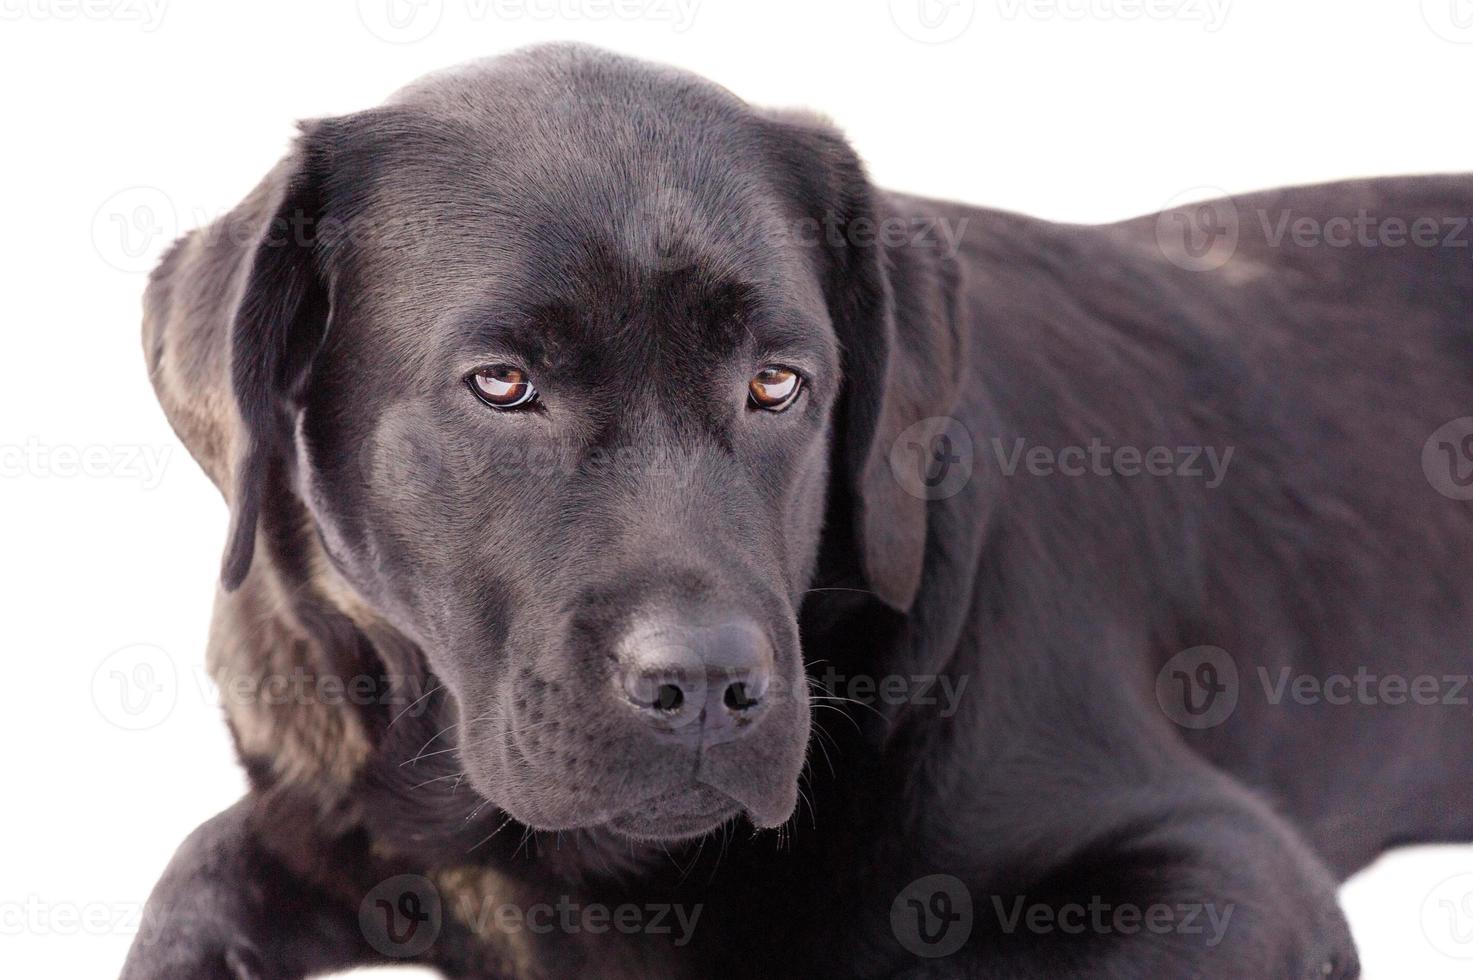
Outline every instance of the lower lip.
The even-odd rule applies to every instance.
[[[738,804],[711,790],[699,789],[655,798],[610,819],[607,826],[626,836],[645,839],[673,839],[699,836],[714,830],[739,812]],[[699,812],[678,812],[668,815],[661,815],[657,812],[661,803],[678,801],[687,796],[707,796],[712,798],[712,804]],[[725,801],[717,806],[714,802],[716,797]]]

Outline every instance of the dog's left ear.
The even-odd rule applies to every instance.
[[[291,155],[273,171],[274,210],[261,235],[253,244],[245,281],[230,323],[228,336],[230,388],[243,429],[234,465],[231,524],[222,565],[222,584],[227,591],[238,588],[252,565],[258,520],[272,465],[290,459],[294,442],[295,410],[313,358],[326,333],[329,316],[329,292],[318,241],[324,220],[323,189],[329,165],[322,133],[328,123],[306,123]]]
[[[839,475],[847,478],[853,502],[854,543],[867,586],[889,606],[903,612],[910,608],[921,585],[928,527],[928,500],[899,482],[889,460],[894,446],[907,428],[926,419],[950,415],[957,397],[964,353],[957,315],[960,285],[957,261],[934,235],[918,235],[911,216],[889,213],[884,196],[871,185],[858,158],[843,137],[822,121],[799,115],[773,115],[781,164],[806,223],[817,222],[817,251],[829,313],[842,348],[843,387],[838,408]]]

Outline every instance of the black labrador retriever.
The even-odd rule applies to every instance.
[[[1366,181],[1211,202],[1106,227],[1069,226],[876,190],[843,138],[811,116],[758,110],[702,79],[580,47],[555,45],[428,77],[373,111],[306,123],[292,152],[233,213],[175,245],[148,287],[144,334],[150,373],[172,425],[228,499],[233,517],[207,653],[252,790],[185,842],[154,894],[124,977],[285,978],[398,959],[458,977],[1352,977],[1360,972],[1336,884],[1391,845],[1473,839],[1473,718],[1464,689],[1473,635],[1473,264],[1467,242],[1473,178]]]

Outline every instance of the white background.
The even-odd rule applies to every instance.
[[[3,87],[0,409],[0,580],[9,666],[0,725],[4,804],[0,809],[0,972],[13,977],[115,975],[138,907],[182,836],[237,797],[244,786],[202,671],[202,648],[226,516],[218,497],[168,430],[146,381],[139,343],[139,298],[146,270],[173,236],[230,208],[284,150],[294,119],[364,108],[423,71],[545,39],[578,39],[693,68],[758,103],[817,107],[845,127],[881,184],[1064,219],[1097,222],[1157,209],[1170,199],[1359,175],[1473,170],[1473,0],[1097,0],[826,0],[620,0],[611,13],[607,0],[369,0],[332,3],[149,0],[0,0],[0,83]],[[1449,944],[1438,901],[1461,890],[1439,882],[1473,871],[1473,848],[1432,848],[1392,855],[1348,884],[1343,892],[1371,979],[1469,977],[1473,944]],[[143,681],[151,667],[159,696],[137,717],[120,709],[115,672]]]

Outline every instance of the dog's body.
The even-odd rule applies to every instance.
[[[124,977],[294,976],[402,955],[460,977],[669,976],[1352,977],[1359,968],[1335,895],[1337,881],[1396,843],[1473,839],[1473,794],[1460,772],[1473,753],[1473,715],[1457,682],[1473,662],[1473,505],[1438,491],[1423,464],[1430,436],[1473,406],[1473,260],[1450,243],[1333,247],[1267,233],[1291,218],[1457,219],[1473,213],[1473,178],[1357,182],[1238,199],[1236,249],[1218,263],[1172,253],[1164,218],[1076,228],[871,190],[840,140],[813,122],[755,112],[695,80],[576,48],[553,48],[420,83],[382,117],[317,132],[223,223],[237,234],[195,233],[166,257],[146,298],[146,347],[155,384],[176,431],[231,501],[236,524],[209,653],[253,791],[185,844],[150,903],[150,941],[135,948]],[[787,563],[720,589],[799,616],[803,653],[772,625],[774,685],[797,671],[758,734],[696,752],[697,780],[761,827],[784,823],[793,746],[808,742],[803,669],[819,683],[804,806],[779,834],[663,832],[694,813],[656,807],[646,823],[579,824],[569,798],[624,801],[597,773],[665,788],[669,769],[623,763],[624,718],[583,691],[578,709],[514,715],[599,729],[611,748],[587,768],[572,737],[545,748],[563,768],[515,786],[457,733],[480,709],[463,703],[496,666],[441,652],[447,627],[401,579],[436,575],[404,557],[442,521],[465,537],[536,503],[499,501],[496,516],[457,517],[465,450],[439,448],[388,468],[399,483],[456,489],[444,516],[409,489],[368,518],[338,502],[386,481],[382,413],[360,459],[334,470],[333,428],[360,373],[390,387],[374,351],[409,363],[424,352],[384,333],[383,309],[436,276],[434,309],[481,303],[474,266],[516,261],[514,244],[466,231],[474,188],[448,191],[431,158],[473,159],[488,125],[478,100],[496,104],[512,141],[564,138],[583,197],[548,193],[526,205],[529,228],[571,250],[566,229],[535,218],[541,200],[627,244],[642,234],[606,196],[638,173],[681,190],[647,210],[723,215],[720,229],[680,219],[675,239],[717,251],[758,294],[774,289],[816,337],[812,391],[751,458],[795,476],[771,520],[733,490],[750,435],[726,433],[678,487],[635,495],[660,521],[625,540],[584,525],[551,559],[597,566],[577,538],[637,542],[694,518],[679,501],[739,517],[666,546],[655,565],[721,570],[776,547]],[[273,265],[291,245],[263,240],[291,206],[319,221],[333,207],[374,218],[417,189],[411,213],[436,220],[410,240],[357,242],[351,273],[338,266],[351,235],[309,245],[323,294]],[[300,670],[313,677],[367,678],[358,696],[230,697]],[[662,241],[641,267],[675,296],[710,254],[674,261]],[[496,580],[476,600],[536,632],[535,600]],[[734,206],[780,211],[818,234],[774,244]],[[796,260],[765,277],[725,235],[756,239]],[[342,176],[351,138],[398,170]],[[1066,929],[1060,909],[1092,904],[1137,914]],[[584,910],[634,906],[640,928],[589,927]],[[615,491],[600,489],[537,523],[586,520]],[[539,691],[604,668],[542,660]],[[677,361],[701,364],[710,341],[670,331]],[[497,911],[574,907],[543,930]],[[286,388],[286,426],[259,405],[258,385]],[[256,347],[249,330],[285,314],[297,326]],[[700,564],[707,540],[743,542],[736,559]],[[712,165],[781,171],[767,189]],[[574,611],[571,636],[603,636],[595,614]],[[825,356],[841,359],[844,389],[824,388]],[[326,343],[297,332],[314,317],[334,322]],[[583,308],[616,307],[635,274]],[[676,603],[712,592],[708,582],[668,588]],[[627,316],[658,336],[671,312]],[[1437,678],[1414,695],[1376,680]],[[544,591],[578,605],[551,565]],[[658,426],[654,409],[633,412],[635,437]],[[1331,677],[1373,675],[1345,699]],[[771,524],[783,526],[782,545],[751,544]],[[1144,928],[1140,915],[1162,907],[1170,928]],[[374,536],[384,525],[412,540],[401,547]],[[586,110],[611,128],[580,133]],[[641,148],[621,174],[625,136]],[[488,738],[526,739],[527,725]],[[971,472],[948,486],[948,464]]]

